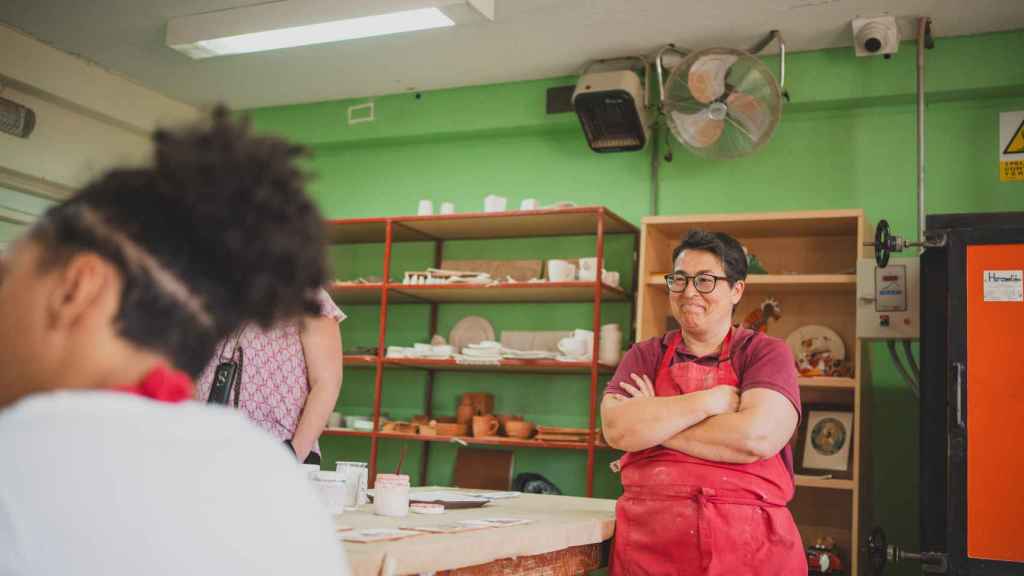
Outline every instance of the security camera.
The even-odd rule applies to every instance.
[[[852,27],[854,39],[854,45],[856,56],[860,57],[881,55],[887,58],[897,52],[899,45],[899,28],[893,15],[871,18],[857,18],[852,21]]]

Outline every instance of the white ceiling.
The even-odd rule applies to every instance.
[[[542,78],[577,73],[587,60],[647,52],[669,41],[685,47],[731,46],[748,47],[771,28],[781,29],[791,52],[851,45],[850,20],[856,16],[897,15],[908,39],[914,16],[932,16],[934,34],[944,37],[1024,28],[1024,0],[496,0],[496,21],[414,33],[196,61],[164,46],[165,25],[172,18],[260,2],[251,0],[5,0],[0,1],[0,20],[62,50],[76,54],[181,101],[203,106],[222,100],[237,109]]]

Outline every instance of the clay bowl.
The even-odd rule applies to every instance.
[[[410,434],[416,434],[418,431],[418,425],[409,422],[395,421],[384,423],[381,431],[388,432]]]
[[[442,436],[467,436],[469,433],[469,426],[465,424],[450,423],[438,421],[435,427],[436,434]]]
[[[534,423],[530,421],[514,420],[510,420],[506,422],[505,427],[508,436],[521,439],[527,439],[533,436],[535,429]]]
[[[506,425],[508,421],[522,421],[523,417],[518,415],[500,414],[495,416],[499,419],[499,434],[507,434]]]

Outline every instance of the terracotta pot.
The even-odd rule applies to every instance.
[[[510,421],[506,422],[505,427],[508,436],[523,439],[528,439],[534,434],[535,426],[533,422],[529,421],[520,421]]]
[[[477,414],[476,407],[472,404],[471,399],[464,395],[461,404],[457,407],[456,416],[456,422],[460,424],[470,424],[474,416]]]
[[[462,403],[466,403],[468,397],[468,401],[475,409],[475,415],[493,414],[494,408],[494,396],[489,393],[464,393],[462,397]]]
[[[474,437],[483,437],[496,435],[500,425],[498,420],[494,415],[486,414],[485,415],[475,416],[473,418],[472,428]]]

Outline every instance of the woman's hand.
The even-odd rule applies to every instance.
[[[620,383],[621,388],[626,391],[627,395],[617,395],[622,400],[626,400],[645,397],[652,397],[656,396],[653,384],[647,375],[640,375],[633,373],[630,375],[635,384],[624,382]]]

